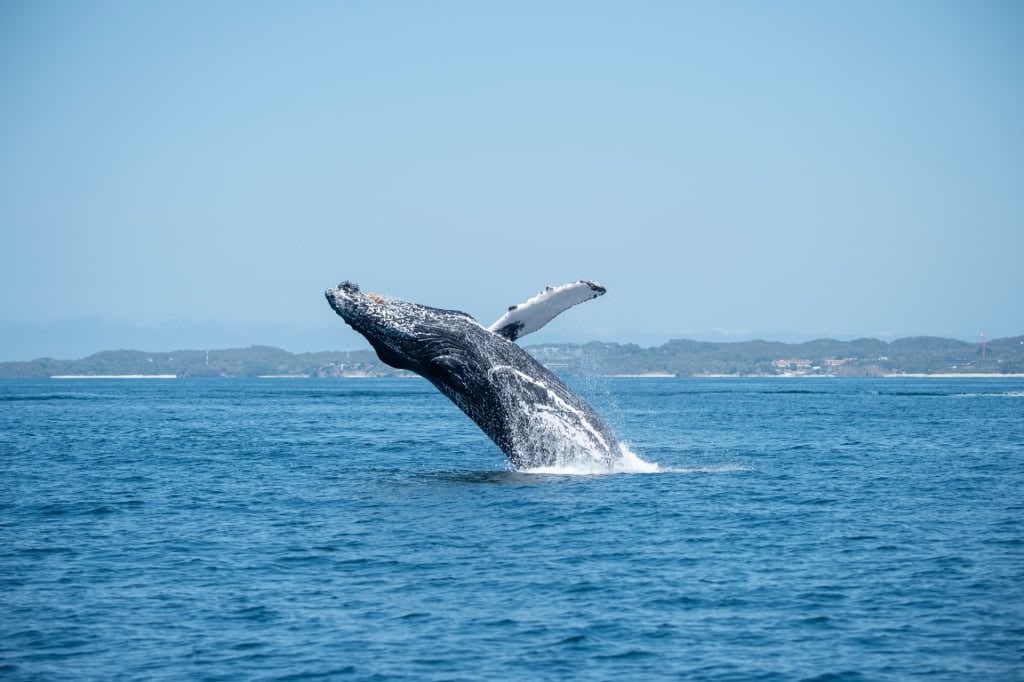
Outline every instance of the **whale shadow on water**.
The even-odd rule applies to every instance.
[[[427,379],[467,415],[500,448],[515,471],[557,475],[655,471],[658,466],[644,461],[619,442],[604,419],[565,383],[515,343],[516,339],[539,328],[565,309],[603,294],[606,290],[595,282],[581,281],[547,289],[525,303],[513,307],[488,329],[464,312],[444,310],[361,291],[357,284],[346,281],[325,292],[328,303],[352,328],[366,338],[382,362],[396,368],[411,371]]]

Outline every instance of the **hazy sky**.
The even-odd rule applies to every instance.
[[[571,311],[530,340],[612,340],[656,344],[672,338],[723,339],[938,335],[970,339],[1024,334],[1024,4],[1015,1],[775,2],[42,2],[0,3],[0,358],[75,357],[106,348],[165,350],[268,343],[294,351],[366,347],[325,304],[322,291],[346,278],[381,293],[468,312],[486,323],[547,285],[587,277],[608,286],[608,295]]]

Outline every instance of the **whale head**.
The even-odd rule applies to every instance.
[[[328,303],[345,322],[368,340],[381,360],[390,366],[423,374],[430,364],[448,356],[463,345],[459,342],[470,329],[483,329],[471,316],[461,312],[438,309],[372,293],[363,293],[357,284],[346,280],[336,287],[327,289],[325,293]]]

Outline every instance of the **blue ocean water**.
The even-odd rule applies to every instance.
[[[501,452],[447,400],[420,379],[321,380],[3,381],[0,391],[0,679],[27,679],[676,680],[788,680],[1023,679],[1024,669],[1024,380],[928,379],[595,379],[576,386],[656,472],[595,475],[508,472]]]

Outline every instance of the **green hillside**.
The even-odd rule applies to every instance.
[[[824,339],[795,344],[759,340],[727,343],[672,340],[660,346],[645,348],[632,344],[603,343],[534,345],[525,348],[539,360],[561,374],[635,375],[662,374],[681,376],[722,375],[751,376],[795,375],[870,376],[905,373],[1003,374],[1024,373],[1024,336],[992,340],[983,349],[981,344],[933,337],[913,337],[887,342],[875,339],[844,341]],[[179,377],[255,377],[259,376],[360,377],[394,376],[401,373],[381,363],[372,350],[334,351],[295,354],[266,345],[239,349],[213,350],[185,350],[157,353],[133,350],[103,351],[78,360],[39,359],[30,361],[0,363],[0,378],[47,377],[58,375],[175,375]]]

